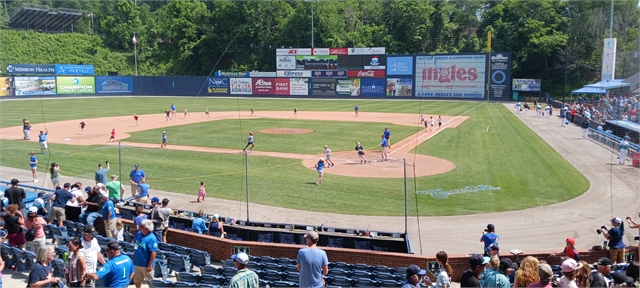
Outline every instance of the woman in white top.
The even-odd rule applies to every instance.
[[[435,285],[431,282],[429,278],[425,279],[427,283],[430,287],[439,288],[447,288],[451,287],[451,275],[453,274],[453,270],[448,261],[448,255],[445,251],[441,251],[436,254],[436,258],[437,262],[441,267],[441,268],[437,276]]]
[[[66,204],[66,206],[74,207],[78,207],[79,205],[78,203],[82,202],[84,199],[84,195],[82,191],[82,185],[80,182],[76,182],[76,183],[72,185],[71,189],[72,190],[68,191],[76,197],[70,199]]]

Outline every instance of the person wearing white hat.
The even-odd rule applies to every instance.
[[[629,136],[625,136],[620,142],[619,144],[620,148],[619,163],[620,165],[624,165],[627,157],[628,152],[630,149],[629,142],[627,141],[631,138]]]
[[[609,254],[609,258],[613,261],[614,264],[619,263],[625,263],[625,243],[623,242],[624,228],[621,218],[615,217],[610,220],[613,227],[609,229],[605,226],[601,226],[600,233],[602,233],[604,237],[608,239]]]
[[[324,145],[324,153],[326,156],[327,167],[335,166],[334,165],[334,164],[331,160],[331,149],[328,148],[328,145]]]
[[[561,267],[563,276],[559,279],[558,285],[559,287],[578,288],[577,284],[575,280],[576,273],[574,272],[581,268],[582,268],[582,263],[577,262],[573,259],[568,259],[563,262]]]
[[[318,175],[318,179],[315,184],[319,186],[323,179],[323,173],[324,175],[323,169],[325,165],[324,158],[321,157],[315,166],[316,171],[317,169]]]
[[[249,262],[249,258],[247,254],[243,252],[240,252],[230,257],[234,260],[234,266],[238,271],[231,279],[228,286],[230,288],[259,288],[259,277],[255,272],[248,269],[247,266]]]
[[[30,250],[36,253],[39,249],[41,247],[45,245],[45,236],[44,227],[48,224],[43,218],[38,215],[38,208],[35,206],[31,206],[28,210],[28,215],[24,222],[25,226],[29,230],[34,230],[33,239],[26,239]],[[26,236],[29,236],[30,232],[27,232]]]

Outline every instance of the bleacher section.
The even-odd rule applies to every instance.
[[[38,31],[57,32],[69,29],[72,23],[73,23],[82,17],[82,10],[63,8],[52,9],[45,5],[22,4],[21,8],[15,11],[11,15],[9,25],[11,28],[18,29],[30,29]]]

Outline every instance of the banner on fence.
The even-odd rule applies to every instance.
[[[290,95],[300,95],[304,96],[309,95],[309,79],[307,78],[290,78],[290,83],[289,87],[290,91]]]
[[[275,95],[290,95],[290,83],[291,79],[289,78],[274,78],[275,88]]]
[[[276,64],[277,70],[295,70],[296,68],[296,59],[294,55],[280,55],[276,57]]]
[[[486,55],[482,54],[457,54],[453,55],[416,56],[415,73],[415,95],[418,97],[435,97],[458,98],[484,98],[485,92]]]
[[[305,71],[299,70],[301,71],[277,71],[277,77],[285,77],[292,78],[290,77],[301,78],[308,78],[312,76],[312,71]]]
[[[349,70],[348,73],[348,77],[357,78],[384,78],[385,76],[385,70]]]
[[[312,79],[312,95],[317,96],[335,96],[336,88],[336,86],[335,79],[327,79],[320,78],[316,79]]]
[[[339,71],[313,71],[312,74],[313,77],[323,77],[342,78],[346,78],[347,76],[347,71],[343,70]]]
[[[541,79],[513,79],[513,91],[535,92],[536,92],[540,91],[541,87]]]
[[[374,78],[362,78],[360,84],[361,96],[385,96],[386,84],[386,79]]]
[[[337,79],[336,92],[339,96],[360,96],[360,91],[361,85],[360,83],[361,79],[357,78],[350,78],[346,79]]]
[[[394,75],[413,75],[413,56],[404,56],[402,57],[387,57],[387,76]]]
[[[113,76],[108,77],[95,77],[96,87],[96,94],[133,94],[134,90],[133,79],[133,77]]]
[[[252,78],[253,89],[252,93],[258,95],[268,94],[269,95],[274,95],[275,93],[275,85],[274,78]]]
[[[60,64],[55,64],[55,73],[58,75],[94,75],[94,65],[80,65]]]
[[[13,84],[12,77],[0,77],[0,96],[12,96],[13,94]]]
[[[56,78],[53,76],[42,76],[40,77],[15,77],[14,81],[15,93],[16,96],[31,95],[56,95]]]
[[[209,94],[229,94],[229,78],[221,77],[209,77],[207,80],[207,90]]]
[[[413,96],[412,91],[413,83],[413,79],[409,78],[387,78],[386,85],[387,85],[386,90],[386,96]]]
[[[253,93],[252,90],[252,79],[250,78],[230,78],[230,93],[233,94],[251,95]]]
[[[21,75],[30,74],[51,75],[55,74],[56,70],[55,69],[55,65],[47,64],[6,64],[6,71],[8,75]]]
[[[338,70],[338,55],[310,55],[308,56],[296,56],[296,69],[301,70]]]
[[[496,98],[500,99],[511,96],[511,52],[506,52],[504,53],[492,53],[490,61],[490,70],[489,98],[492,99]]]
[[[94,77],[56,77],[57,90],[57,94],[95,94],[96,90]]]

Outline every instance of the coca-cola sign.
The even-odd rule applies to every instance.
[[[253,94],[271,94],[271,95],[275,94],[274,78],[253,78]]]
[[[349,70],[348,73],[348,77],[357,78],[384,78],[386,75],[385,70]]]

